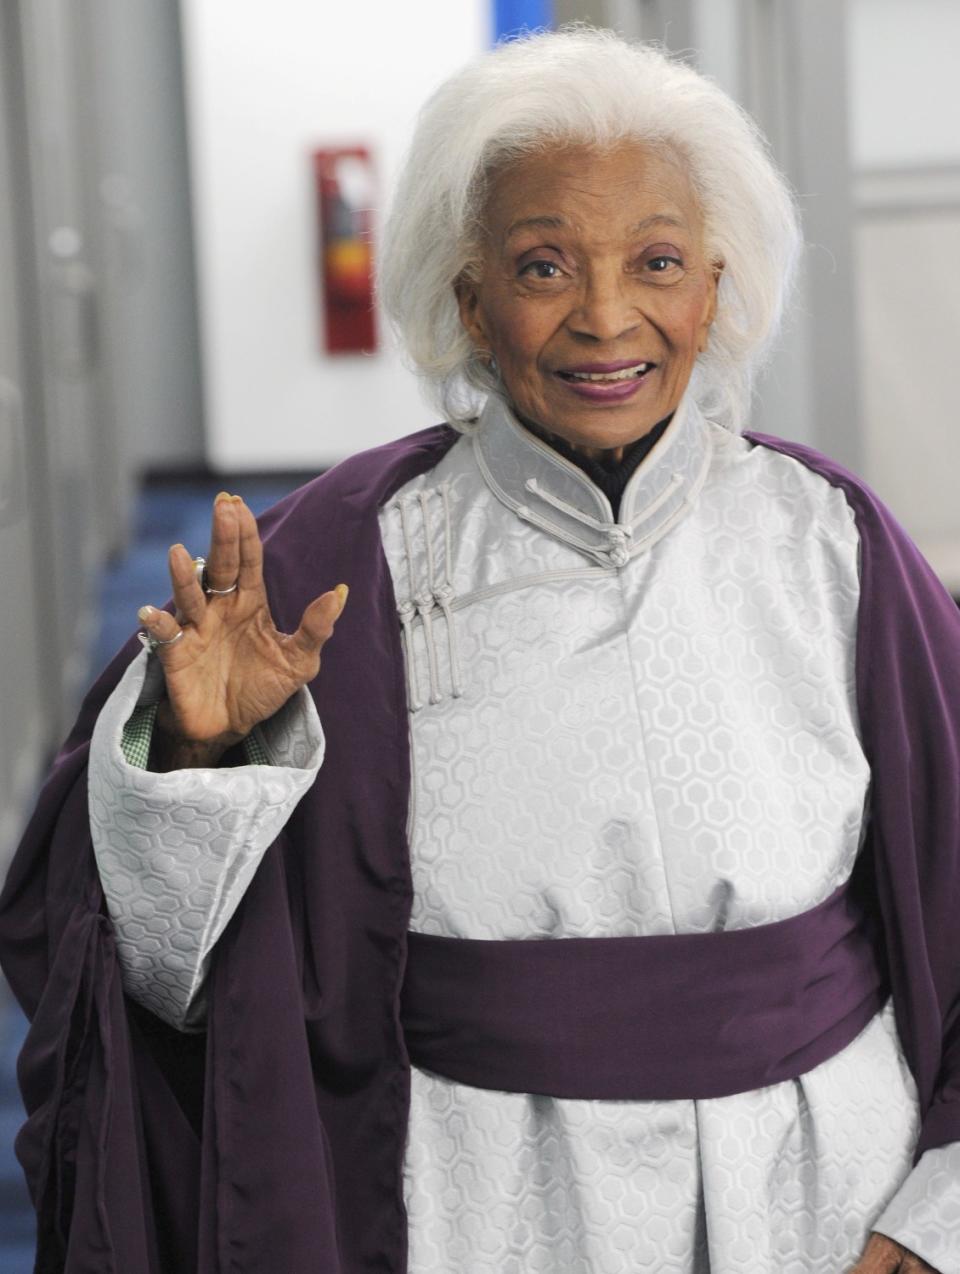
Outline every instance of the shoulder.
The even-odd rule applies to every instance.
[[[288,625],[310,599],[341,581],[351,584],[378,578],[382,553],[377,514],[382,504],[402,485],[419,474],[433,469],[462,435],[450,425],[441,423],[352,455],[279,501],[258,519],[265,557],[264,570],[272,605],[278,606],[280,615]]]
[[[817,451],[775,436],[751,432],[735,433],[714,424],[715,488],[726,517],[738,522],[753,519],[763,524],[765,534],[788,545],[818,541],[825,549],[832,545],[855,552],[858,540],[858,525],[846,492],[830,480],[832,460]]]
[[[887,505],[865,480],[838,461],[807,445],[763,433],[745,432],[742,436],[751,447],[764,449],[764,454],[778,456],[842,494],[854,520],[860,541],[861,571],[866,596],[872,597],[901,595],[911,608],[927,604],[938,610],[945,608],[952,625],[956,619],[955,603],[911,537]]]
[[[331,519],[375,517],[377,509],[398,487],[411,478],[433,468],[462,435],[448,424],[439,424],[349,456],[287,496],[264,513],[259,520],[262,536],[266,543],[301,524],[320,525]]]
[[[741,435],[751,447],[763,449],[763,453],[782,457],[785,463],[797,466],[797,472],[812,475],[831,487],[841,491],[855,518],[862,534],[881,534],[908,541],[908,535],[889,508],[865,480],[838,461],[808,445],[764,433],[748,431]]]

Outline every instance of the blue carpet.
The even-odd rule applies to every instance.
[[[103,572],[100,594],[100,627],[92,655],[92,668],[97,674],[138,626],[136,611],[143,603],[163,604],[171,593],[165,558],[170,545],[180,540],[193,553],[207,553],[211,506],[221,482],[175,484],[164,481],[145,487],[137,503],[133,541],[129,554]],[[27,1021],[0,980],[0,1274],[33,1274],[35,1245],[35,1219],[21,1171],[13,1153],[13,1140],[25,1117],[15,1077],[15,1063],[27,1030]],[[257,515],[298,485],[295,480],[246,478],[230,480],[229,489],[243,497]]]

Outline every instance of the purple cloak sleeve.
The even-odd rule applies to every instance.
[[[27,1118],[15,1145],[38,1217],[38,1274],[267,1274],[353,1274],[362,1270],[403,1271],[407,1259],[401,1171],[409,1102],[409,1065],[399,1024],[399,1001],[412,890],[405,833],[410,768],[404,671],[395,600],[380,537],[377,509],[403,483],[434,466],[460,435],[440,425],[352,457],[283,501],[261,519],[267,584],[276,623],[291,632],[309,600],[343,579],[352,596],[312,689],[325,726],[330,758],[281,835],[266,852],[252,882],[214,951],[208,983],[209,1021],[205,1034],[181,1034],[126,997],[88,828],[86,762],[93,721],[140,645],[132,638],[93,687],[51,771],[0,894],[0,964],[31,1024],[17,1067]]]
[[[38,1218],[37,1271],[156,1270],[163,1268],[156,1214],[161,1211],[167,1240],[195,1262],[196,1241],[189,1220],[189,1202],[197,1194],[196,1117],[204,1060],[191,1038],[175,1045],[161,1024],[131,1010],[122,992],[113,938],[89,843],[85,777],[89,732],[112,683],[138,647],[134,641],[123,650],[87,697],[75,727],[59,755],[10,869],[0,901],[0,947],[5,975],[31,1023],[17,1068],[28,1119],[17,1137],[16,1148]],[[173,1175],[155,1193],[148,1188],[151,1158],[183,1182],[180,1190],[171,1190]]]
[[[792,457],[844,491],[860,535],[861,585],[856,654],[857,698],[864,749],[872,771],[870,820],[863,852],[881,915],[897,1028],[919,1092],[922,1121],[914,1162],[928,1149],[960,1140],[960,611],[904,529],[870,488],[846,469],[811,448],[753,432],[746,438]]]

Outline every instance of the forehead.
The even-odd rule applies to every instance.
[[[653,225],[658,217],[696,236],[702,235],[702,219],[691,179],[681,159],[674,152],[631,141],[608,149],[576,144],[544,149],[508,164],[494,174],[489,184],[484,211],[485,226],[496,242],[536,228],[564,227],[589,237],[608,238],[613,234],[633,232],[642,222]]]

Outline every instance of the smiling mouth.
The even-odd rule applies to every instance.
[[[579,370],[573,371],[559,370],[556,374],[565,380],[573,382],[586,382],[605,383],[634,380],[643,376],[655,368],[656,364],[649,362],[641,362],[612,370],[596,371]]]

